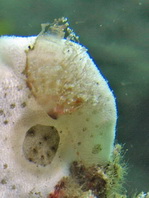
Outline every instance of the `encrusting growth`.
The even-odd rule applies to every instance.
[[[117,144],[114,149],[112,157],[112,161],[108,164],[104,166],[98,165],[94,165],[89,167],[85,167],[81,162],[73,162],[70,169],[70,175],[71,176],[62,178],[60,182],[55,186],[55,190],[54,192],[50,194],[48,198],[65,198],[63,197],[72,198],[123,198],[127,198],[124,190],[122,187],[123,182],[125,173],[125,165],[122,161],[121,156],[121,146]]]

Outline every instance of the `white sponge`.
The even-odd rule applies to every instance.
[[[0,40],[0,133],[0,144],[1,148],[0,153],[0,197],[4,198],[9,197],[19,197],[23,198],[40,197],[45,197],[51,192],[58,181],[64,176],[69,175],[69,164],[75,160],[80,161],[87,166],[95,164],[105,164],[109,162],[113,147],[115,134],[116,116],[116,110],[114,97],[106,82],[89,56],[84,47],[67,39],[63,39],[53,35],[47,34],[42,34],[36,37],[1,37]]]

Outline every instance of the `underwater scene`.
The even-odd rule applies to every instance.
[[[0,7],[0,140],[0,198],[124,198],[149,198],[149,54],[149,0],[20,0],[0,0]]]

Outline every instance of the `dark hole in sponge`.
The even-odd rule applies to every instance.
[[[23,150],[25,158],[29,161],[36,164],[37,165],[45,166],[51,163],[51,162],[55,155],[57,151],[60,139],[58,132],[55,127],[51,126],[46,126],[37,124],[37,125],[31,127],[26,133],[26,134],[23,145]],[[47,154],[48,152],[48,156]]]

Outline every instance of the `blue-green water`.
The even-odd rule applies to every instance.
[[[148,54],[149,46],[149,0],[64,0],[66,1],[58,0],[1,0],[0,3],[0,35],[37,35],[40,31],[40,23],[52,22],[54,18],[58,18],[64,16],[68,18],[70,25],[80,37],[80,42],[88,48],[90,53],[97,65],[99,65],[102,73],[108,80],[110,85],[114,92],[117,101],[118,111],[117,140],[119,143],[123,143],[126,151],[125,160],[128,164],[128,174],[125,185],[128,190],[129,194],[133,194],[134,192],[149,191],[149,58]]]

